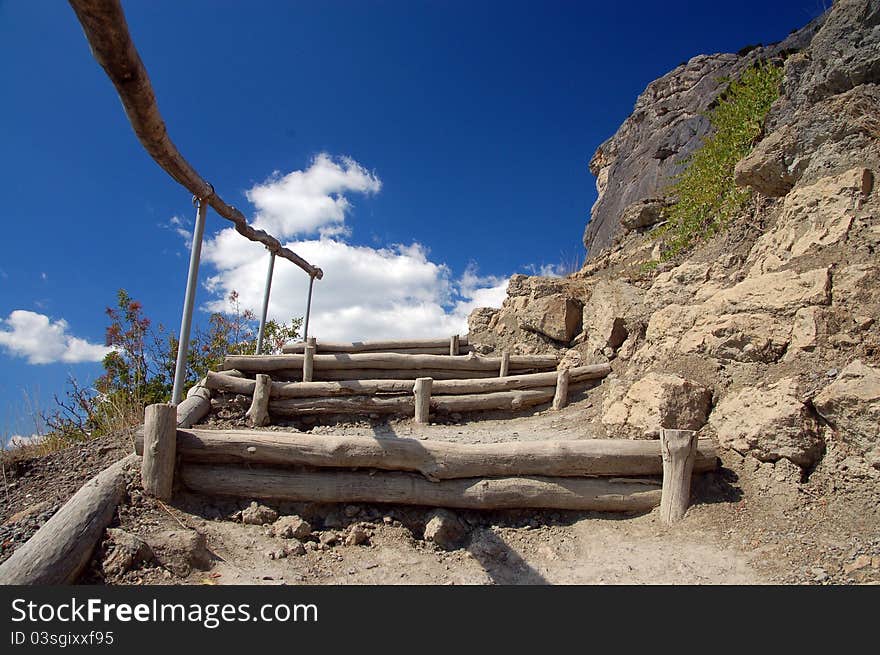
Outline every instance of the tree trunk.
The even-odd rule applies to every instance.
[[[335,503],[343,502],[388,503],[471,509],[541,508],[592,511],[648,511],[660,503],[660,486],[653,481],[533,477],[499,478],[469,478],[431,483],[420,476],[404,473],[367,473],[339,471],[297,471],[264,468],[254,469],[191,464],[182,467],[182,480],[190,490],[212,495],[223,495],[279,501]]]
[[[0,585],[63,585],[75,583],[90,560],[96,545],[115,516],[116,508],[126,491],[125,470],[127,466],[136,464],[138,456],[130,455],[104,470],[83,485],[28,541],[17,549],[0,567]]]

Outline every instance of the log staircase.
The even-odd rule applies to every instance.
[[[298,416],[335,415],[364,418],[371,415],[412,416],[416,424],[428,424],[436,415],[493,410],[515,411],[544,404],[558,410],[566,406],[570,392],[597,384],[611,372],[607,364],[560,369],[556,356],[508,355],[486,358],[475,353],[466,336],[453,338],[345,343],[300,342],[286,345],[281,355],[227,356],[222,370],[209,373],[177,408],[170,405],[148,407],[144,429],[136,437],[136,452],[144,455],[144,487],[160,498],[171,498],[173,478],[194,492],[287,501],[396,503],[478,509],[541,508],[606,511],[646,511],[659,505],[665,521],[677,520],[688,507],[691,474],[716,468],[715,446],[689,431],[661,430],[661,441],[597,440],[549,441],[469,445],[432,440],[324,435],[282,431],[192,429],[192,425],[211,412],[248,397],[247,421],[253,429]]]

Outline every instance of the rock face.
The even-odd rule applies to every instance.
[[[596,179],[598,198],[591,211],[591,217],[582,239],[591,258],[612,244],[615,237],[625,229],[622,218],[633,224],[632,212],[625,210],[649,199],[660,197],[674,175],[680,171],[685,158],[697,148],[710,128],[705,112],[726,86],[722,78],[738,77],[743,70],[757,61],[806,47],[822,21],[817,20],[773,46],[755,48],[743,55],[733,54],[702,55],[695,57],[649,85],[637,100],[633,113],[610,139],[601,144],[591,159],[589,167]]]
[[[880,466],[880,301],[880,196],[875,187],[880,168],[880,0],[837,0],[824,16],[780,44],[746,54],[697,57],[649,86],[618,133],[599,148],[591,163],[601,193],[588,232],[595,248],[616,242],[567,279],[514,277],[503,309],[472,314],[472,327],[495,339],[487,348],[503,347],[517,353],[554,349],[568,366],[609,360],[614,372],[578,406],[585,433],[634,438],[654,437],[660,426],[716,432],[721,446],[786,469],[808,476],[828,448],[829,466],[845,451],[849,469],[875,475]],[[645,267],[663,244],[663,234],[645,233],[659,217],[658,190],[706,129],[699,112],[718,94],[717,76],[787,49],[782,93],[770,111],[762,139],[735,170],[739,183],[753,187],[752,203],[724,229],[672,261]],[[569,338],[563,318],[570,314],[567,298],[582,303],[581,332],[567,343],[550,338],[551,327]]]
[[[836,379],[819,393],[813,400],[813,405],[818,413],[825,419],[842,439],[855,444],[864,452],[869,452],[880,446],[880,369],[866,365],[860,360],[855,360],[844,368]]]
[[[791,378],[785,378],[771,385],[745,388],[722,399],[711,414],[710,423],[717,432],[719,443],[744,455],[749,454],[762,461],[775,461],[784,458],[802,467],[807,467],[813,464],[821,453],[822,444],[817,423],[807,407],[800,399],[797,381]]]

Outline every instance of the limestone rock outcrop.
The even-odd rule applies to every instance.
[[[720,444],[733,449],[744,455],[749,454],[762,461],[775,461],[784,458],[802,467],[812,466],[822,452],[822,443],[818,423],[800,397],[800,390],[796,379],[784,378],[773,384],[747,387],[722,399],[712,412],[710,423],[715,430]]]

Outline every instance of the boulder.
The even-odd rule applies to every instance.
[[[855,444],[864,452],[870,452],[880,444],[880,369],[868,365],[857,359],[846,366],[832,383],[825,387],[813,400],[813,406],[821,417],[825,419],[843,441]]]
[[[773,462],[784,458],[802,467],[809,467],[816,461],[824,448],[817,422],[801,398],[797,380],[793,378],[784,378],[772,384],[747,387],[724,397],[716,406],[709,419],[710,425],[715,429],[720,444],[743,455],[750,454],[759,460]]]
[[[517,316],[520,328],[527,330],[540,333],[556,341],[568,343],[580,332],[581,322],[582,304],[576,299],[562,295],[553,295],[539,298],[530,302]]]
[[[659,428],[698,430],[705,424],[711,407],[712,392],[702,385],[673,374],[650,373],[628,387],[619,381],[612,382],[603,407],[602,423],[613,431],[619,431],[638,436],[650,436],[659,435]]]
[[[625,208],[620,219],[621,224],[626,231],[630,231],[647,227],[654,225],[662,220],[662,215],[663,209],[669,204],[664,198],[649,198],[633,203]]]

